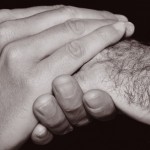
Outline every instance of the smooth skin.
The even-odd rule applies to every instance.
[[[117,16],[107,12],[103,12],[86,9],[72,7],[70,6],[65,7],[61,6],[53,9],[47,10],[47,7],[40,7],[27,10],[1,10],[0,18],[1,22],[0,27],[0,58],[0,100],[0,115],[0,141],[1,149],[12,149],[23,143],[30,135],[37,123],[37,119],[34,116],[32,108],[34,101],[41,95],[47,93],[51,93],[52,87],[52,81],[58,76],[64,74],[69,74],[71,75],[81,67],[85,63],[106,47],[118,41],[126,34],[128,35],[128,22],[118,22]],[[64,129],[71,127],[67,120],[63,120],[64,125]],[[5,18],[3,14],[7,15],[5,20]],[[18,13],[22,13],[21,17]],[[59,107],[58,111],[62,111]],[[11,20],[11,16],[14,16]],[[74,20],[67,21],[71,19]]]

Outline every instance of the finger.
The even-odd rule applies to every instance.
[[[76,126],[81,126],[86,124],[89,123],[89,119],[88,118],[82,102],[83,94],[82,90],[81,89],[76,80],[72,77],[68,75],[64,75],[57,77],[53,82],[53,89],[56,99],[68,119],[70,123]]]
[[[113,118],[115,114],[116,109],[112,99],[107,93],[101,90],[91,90],[87,92],[86,92],[83,97],[83,99],[84,105],[88,113],[93,117],[100,120],[109,120]]]
[[[112,14],[106,15],[106,13],[107,12],[102,12],[88,9],[84,9],[73,7],[62,7],[60,8],[52,11],[48,11],[41,13],[37,14],[33,16],[21,19],[16,20],[12,20],[1,23],[0,28],[3,35],[1,35],[2,37],[6,35],[8,37],[7,40],[3,41],[4,42],[2,46],[0,47],[3,48],[1,47],[7,44],[5,43],[9,43],[15,40],[39,33],[53,26],[57,25],[66,21],[73,18],[86,19],[105,19],[106,16],[107,16],[108,19],[112,19],[117,20],[117,18]]]
[[[40,124],[38,124],[33,131],[31,137],[32,141],[36,144],[41,145],[45,145],[51,142],[53,138],[53,137],[52,133],[47,130],[47,128]]]
[[[47,11],[58,9],[62,7],[66,7],[63,5],[56,5],[52,6],[39,6],[27,8],[21,9],[11,9],[13,10],[8,9],[4,9],[0,10],[0,23],[4,22],[5,21],[11,20],[24,18],[32,16],[36,14],[41,13]],[[106,20],[107,19],[118,19],[120,21],[128,21],[127,17],[124,16],[119,14],[118,16],[118,14],[114,16],[112,13],[105,11],[101,12],[104,20],[104,16]]]
[[[132,36],[134,32],[135,28],[133,24],[131,23],[132,24],[128,23],[128,25],[125,36],[128,37]],[[126,16],[118,14],[114,15],[117,17],[119,21],[122,21],[127,22],[128,20],[128,18]]]
[[[84,36],[98,28],[115,22],[117,21],[111,20],[93,20],[89,19],[91,20],[70,20],[64,23],[51,28],[41,33],[31,37],[18,41],[17,42],[15,45],[22,47],[26,44],[26,50],[19,48],[17,49],[22,49],[22,54],[23,52],[24,57],[33,58],[39,60],[40,60],[44,58],[52,53],[56,50],[64,45],[69,42],[73,40]]]
[[[61,109],[57,103],[55,98],[51,95],[47,94],[44,95],[39,97],[35,102],[33,107],[34,113],[37,118],[41,123],[42,124],[53,133],[56,134],[65,134],[73,130],[72,126],[69,123]]]
[[[135,27],[132,23],[128,22],[128,27],[127,25],[125,36],[128,37],[132,36],[135,30]]]
[[[120,22],[113,25],[106,26],[98,29],[93,32],[90,34],[78,40],[76,40],[68,44],[64,47],[61,48],[52,55],[44,60],[43,60],[42,64],[43,62],[42,66],[45,71],[49,71],[52,76],[50,77],[52,78],[56,76],[58,76],[62,74],[71,74],[75,72],[75,71],[89,60],[94,57],[97,53],[101,51],[108,46],[120,40],[123,36],[125,32],[125,23],[121,22]],[[64,69],[59,69],[62,68]]]
[[[128,19],[126,16],[118,14],[115,14],[115,15],[119,21],[124,21],[125,22],[126,21],[127,23]]]
[[[70,6],[59,5],[55,5],[53,6],[39,6],[26,8],[20,9],[11,9],[13,10],[8,9],[4,9],[0,10],[0,22],[6,21],[9,20],[19,19],[29,17],[34,15],[40,13],[47,11],[53,10],[64,7],[65,10],[66,8],[66,11],[71,11],[69,12],[76,13],[73,11],[81,11],[78,13],[88,13],[93,19],[93,13],[95,17],[97,16],[101,18],[99,19],[105,19],[103,18],[110,19],[121,19],[123,22],[124,18],[126,21],[126,18],[124,17],[119,17],[122,15],[115,15],[107,11],[100,11],[88,9],[72,7]]]
[[[48,8],[48,6],[38,7],[22,9],[16,9],[11,11],[9,10],[2,10],[2,12],[0,12],[0,39],[1,37],[0,44],[0,49],[1,49],[6,45],[9,43],[19,39],[27,37],[40,32],[54,25],[53,21],[56,22],[57,18],[57,16],[55,16],[56,19],[54,19],[54,18],[55,13],[52,13],[53,18],[50,18],[51,11],[53,11],[64,6],[60,5],[57,5],[55,6],[49,7],[49,11],[47,10]],[[23,16],[20,18],[14,14],[18,14],[20,12]],[[11,17],[11,15],[15,17],[15,19],[8,19],[8,16]],[[22,13],[26,11],[28,12],[28,15],[26,13]],[[27,16],[30,15],[29,14],[34,16]],[[26,16],[24,15],[22,14],[26,14]],[[29,9],[29,11],[27,10]],[[15,13],[12,13],[13,12]],[[34,14],[35,13],[37,14]],[[27,18],[24,18],[25,17]],[[59,24],[59,21],[58,22]]]
[[[27,8],[21,9],[11,9],[13,10],[8,9],[4,9],[0,10],[0,23],[4,22],[5,21],[19,19],[29,17],[34,15],[40,13],[47,11],[48,11],[60,8],[61,7],[63,7],[63,5],[56,5],[52,6],[39,6]]]

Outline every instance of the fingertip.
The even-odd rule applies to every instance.
[[[134,24],[130,22],[124,22],[120,21],[114,24],[113,25],[114,28],[118,31],[120,32],[118,33],[122,33],[120,34],[127,36],[125,37],[130,37],[134,32],[135,28]]]
[[[91,90],[85,93],[83,97],[84,101],[89,108],[96,109],[100,107],[105,103],[104,99],[108,98],[107,96],[106,98],[106,93],[103,91],[96,89],[92,90]],[[102,100],[103,99],[103,102]]]
[[[52,141],[53,137],[53,136],[47,129],[47,128],[40,124],[38,124],[35,128],[33,132],[32,133],[31,138],[34,143],[40,145],[45,145]]]
[[[47,135],[47,131],[48,132],[46,128],[40,124],[38,124],[35,128],[32,135],[38,138],[46,137],[44,136]]]
[[[130,22],[126,22],[126,32],[125,36],[128,37],[129,37],[134,33],[135,29],[135,28],[134,24]]]

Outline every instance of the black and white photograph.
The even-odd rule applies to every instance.
[[[150,2],[147,0],[47,0],[0,0],[0,150],[150,150]]]

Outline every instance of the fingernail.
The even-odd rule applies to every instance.
[[[50,102],[47,100],[46,101],[42,101],[40,106],[38,107],[39,111],[42,111],[46,109]]]
[[[50,118],[54,116],[55,116],[55,115],[57,111],[56,106],[55,108],[56,105],[53,98],[52,97],[48,100],[45,100],[45,102],[43,98],[43,101],[40,106],[38,107],[37,111],[43,116],[47,115],[45,116],[47,116],[48,113],[49,115],[49,119]],[[49,110],[51,107],[51,113],[49,114],[50,110]]]
[[[113,26],[116,30],[121,32],[125,31],[125,23],[123,22],[118,22],[114,24],[113,25]]]
[[[75,93],[73,92],[75,92],[75,88],[73,82],[70,80],[64,78],[64,79],[58,81],[60,82],[56,82],[54,87],[57,93],[58,94],[62,94],[60,95],[64,98],[68,98],[72,97]]]
[[[46,129],[39,125],[38,126],[36,133],[36,137],[41,138],[41,137],[45,137],[47,134]]]
[[[105,106],[105,99],[107,98],[108,100],[108,96],[103,92],[98,91],[100,90],[94,90],[96,91],[88,92],[84,95],[84,100],[86,101],[84,101],[89,108],[96,109],[102,107],[104,104]]]
[[[90,97],[89,98],[86,98],[85,102],[87,106],[90,108],[95,109],[99,108],[99,105],[101,105],[99,104],[100,102],[97,102],[100,101],[99,97],[92,98],[90,99]],[[98,104],[97,104],[98,103]]]
[[[35,104],[37,106],[34,108],[42,108],[46,106],[47,106],[47,103],[48,105],[50,98],[51,100],[51,95],[49,94],[45,94],[37,98],[37,100]]]
[[[64,131],[63,135],[64,133],[64,135],[69,133],[74,130],[73,129],[73,128],[74,127],[70,126]]]

